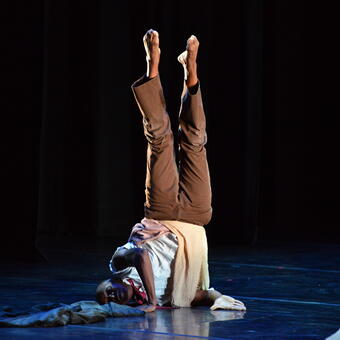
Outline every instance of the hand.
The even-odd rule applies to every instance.
[[[144,304],[142,305],[136,307],[136,308],[145,312],[145,313],[152,312],[156,310],[156,305],[152,304]]]
[[[245,305],[242,302],[231,297],[226,295],[222,295],[216,299],[214,303],[210,308],[211,310],[222,309],[232,310],[245,311],[246,309]]]

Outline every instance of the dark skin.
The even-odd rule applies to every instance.
[[[146,312],[151,312],[156,309],[157,301],[155,290],[154,282],[154,278],[152,266],[147,250],[139,248],[134,248],[132,249],[122,249],[117,253],[113,259],[113,263],[116,269],[120,270],[124,269],[128,267],[135,267],[141,279],[147,295],[148,297],[148,304],[144,304],[136,307]],[[131,290],[133,288],[129,287]],[[133,296],[131,294],[130,298]]]
[[[147,250],[139,248],[127,249],[122,248],[114,257],[112,261],[115,267],[118,271],[130,267],[135,267],[140,277],[146,292],[148,299],[148,303],[138,306],[137,308],[146,312],[151,312],[156,309],[157,301],[155,291],[154,276],[151,262]],[[126,304],[133,296],[133,288],[120,280],[113,281],[109,279],[100,284],[100,288],[97,297],[98,301],[103,304],[111,301],[120,304]],[[196,61],[199,46],[199,42],[196,37],[192,35],[187,41],[186,49],[178,58],[184,69],[184,78],[186,86],[189,90],[198,84],[197,66]],[[158,31],[150,30],[145,35],[143,39],[146,54],[147,68],[146,75],[149,79],[156,77],[159,73],[160,52]],[[213,290],[197,290],[195,297],[191,304],[192,306],[205,305],[212,306],[216,299],[222,296],[220,292]],[[235,300],[236,305],[243,304],[239,301]]]
[[[127,249],[122,248],[113,258],[113,263],[117,270],[121,270],[127,267],[135,267],[143,283],[148,299],[148,303],[135,307],[145,312],[152,312],[156,309],[157,301],[155,291],[153,271],[151,262],[147,250],[139,248]],[[122,280],[118,279],[117,280],[109,279],[102,282],[99,286],[99,292],[97,295],[97,299],[99,303],[104,304],[110,302],[114,302],[120,304],[127,304],[129,300],[133,299],[133,288],[129,285],[125,284]],[[223,297],[221,293],[215,290],[198,290],[190,306],[212,306],[219,297]],[[231,307],[230,303],[228,309],[241,310],[246,310],[242,302],[234,299]]]
[[[135,307],[146,312],[151,312],[156,309],[157,301],[155,291],[153,271],[151,262],[147,250],[139,248],[134,248],[132,249],[122,249],[113,257],[113,264],[117,270],[121,270],[127,267],[135,267],[142,281],[149,300],[148,303]],[[121,304],[126,304],[133,296],[133,291],[132,287],[119,280],[112,281],[108,279],[105,283],[105,288],[101,303],[105,303],[110,301]],[[197,290],[194,300],[192,302],[192,306],[207,305],[212,305],[217,298],[222,295],[222,294],[217,291]]]
[[[127,304],[127,303],[133,296],[133,290],[131,286],[127,285],[123,282],[120,280],[114,281],[110,280],[106,280],[105,283],[105,287],[103,295],[101,297],[101,303],[106,303],[110,301],[120,304]]]
[[[131,266],[135,267],[142,281],[149,300],[147,304],[137,307],[138,308],[148,312],[154,311],[156,309],[157,301],[154,284],[154,277],[150,259],[146,250],[138,248],[133,249],[121,249],[116,255],[113,260],[113,264],[117,270],[121,270],[127,267]],[[159,71],[160,53],[158,32],[153,30],[148,30],[143,38],[143,41],[147,58],[146,57],[147,67],[146,76],[151,79],[157,76]],[[192,36],[188,39],[185,53],[179,61],[180,61],[184,68],[186,86],[189,88],[196,85],[198,81],[196,61],[199,43],[196,37]],[[203,291],[195,297],[194,301],[205,300],[208,298]],[[121,286],[120,289],[124,290]]]

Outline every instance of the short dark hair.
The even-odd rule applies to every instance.
[[[119,278],[115,277],[111,277],[111,278],[101,281],[98,285],[96,289],[96,300],[100,305],[108,303],[108,299],[106,295],[105,294],[105,290],[106,286],[109,282],[113,283],[117,282],[118,283],[122,283],[122,280]]]
[[[111,279],[107,279],[100,282],[96,289],[96,300],[100,305],[105,304],[109,301],[107,301],[107,297],[105,294],[105,287],[108,282]]]

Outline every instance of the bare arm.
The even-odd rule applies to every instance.
[[[130,249],[122,249],[114,256],[113,261],[114,266],[117,270],[121,270],[127,267],[135,267],[142,281],[149,300],[149,305],[144,306],[144,305],[137,307],[140,309],[147,311],[153,311],[157,304],[157,300],[155,292],[154,279],[153,271],[149,255],[147,250],[139,248],[134,248]]]
[[[216,299],[222,295],[221,293],[215,290],[197,290],[195,297],[191,304],[193,306],[203,306],[201,305],[211,306],[213,305]]]

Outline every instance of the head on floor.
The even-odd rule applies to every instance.
[[[99,283],[96,290],[96,299],[99,304],[105,304],[109,302],[112,302],[120,304],[126,304],[132,296],[132,293],[129,285],[125,284],[121,279],[114,278],[110,278]]]

